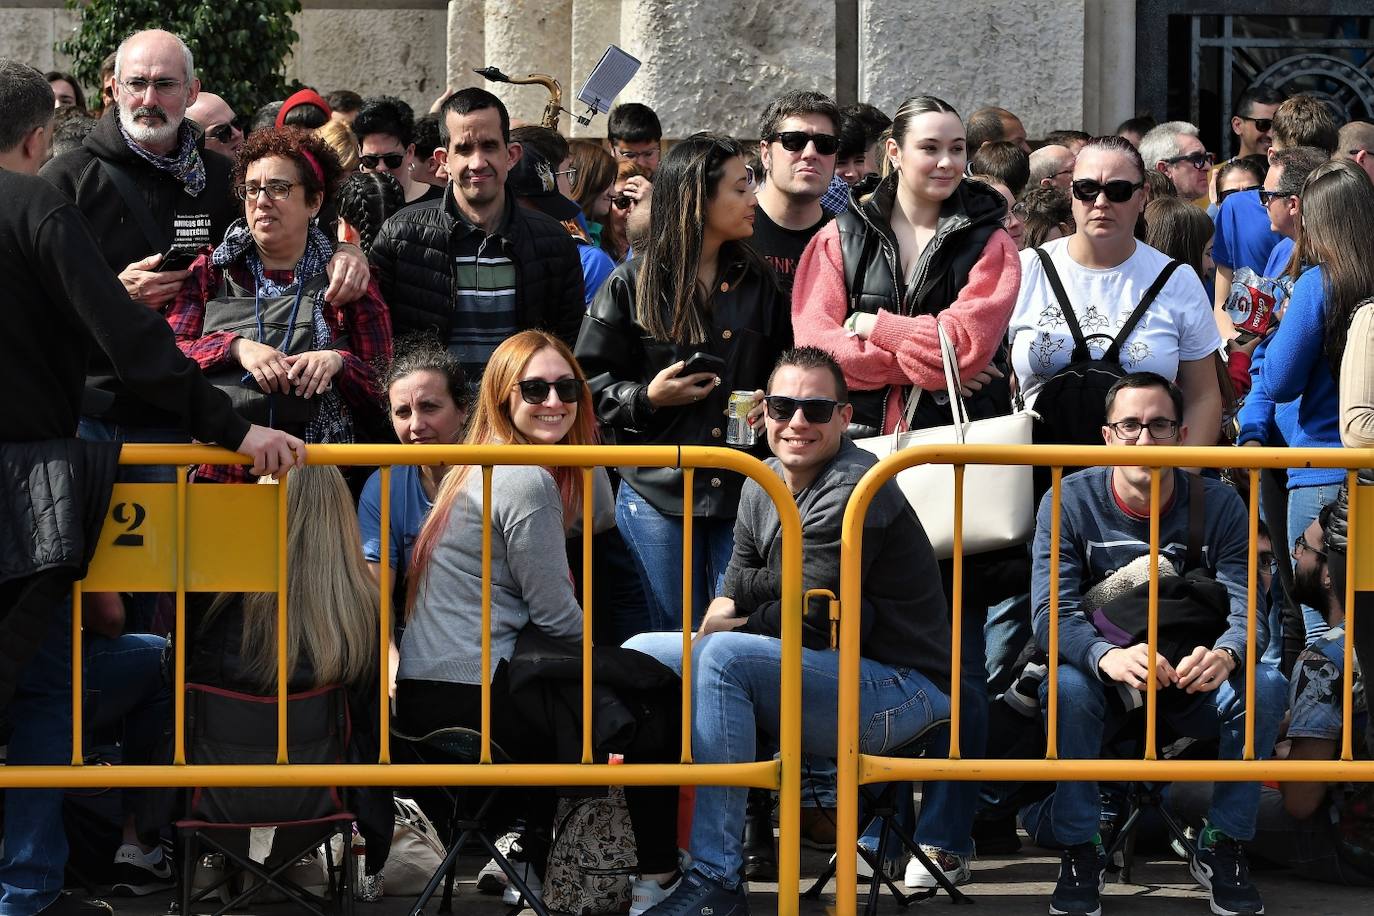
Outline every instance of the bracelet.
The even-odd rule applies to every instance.
[[[857,334],[857,320],[859,316],[859,312],[853,312],[845,321],[843,327],[847,333],[853,335]]]

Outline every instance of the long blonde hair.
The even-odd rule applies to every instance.
[[[336,466],[306,466],[292,471],[288,478],[287,513],[287,652],[289,677],[307,659],[313,675],[310,688],[332,684],[357,684],[377,669],[379,588],[365,566],[356,514],[348,487]],[[245,677],[266,693],[277,689],[277,634],[278,602],[276,593],[250,593],[242,596],[243,621],[240,654]],[[204,627],[237,597],[232,592],[217,595],[205,617]]]
[[[532,358],[545,349],[553,350],[568,363],[574,376],[582,382],[575,422],[560,444],[595,445],[599,441],[591,396],[586,377],[571,350],[557,337],[540,330],[526,330],[506,339],[493,353],[484,370],[477,404],[469,424],[465,441],[467,445],[530,444],[525,436],[515,427],[510,409],[511,394]],[[406,617],[413,609],[418,590],[436,546],[445,533],[453,507],[475,466],[457,466],[445,476],[437,491],[433,505],[414,544],[410,571],[407,576]],[[565,524],[577,514],[581,500],[581,469],[572,467],[548,468],[559,489]]]

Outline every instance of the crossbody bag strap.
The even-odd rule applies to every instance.
[[[1103,357],[1105,362],[1119,362],[1121,350],[1128,338],[1175,271],[1183,264],[1177,260],[1171,260],[1163,269],[1146,291],[1141,300],[1113,340]]]
[[[1074,342],[1074,349],[1069,362],[1075,363],[1090,359],[1091,355],[1086,339],[1079,324],[1074,310],[1060,276],[1053,264],[1050,255],[1041,248],[1034,249],[1042,265],[1048,282],[1057,300]]]
[[[125,203],[140,231],[156,253],[160,254],[170,249],[171,241],[168,233],[159,227],[150,208],[138,189],[134,181],[122,165],[97,157],[98,162]]]
[[[1205,484],[1201,475],[1189,473],[1189,522],[1187,552],[1185,562],[1185,569],[1196,569],[1202,566],[1203,539],[1205,524]]]

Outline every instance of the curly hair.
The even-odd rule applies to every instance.
[[[310,132],[294,127],[257,130],[248,136],[236,156],[232,179],[235,187],[242,187],[249,165],[261,159],[274,156],[290,159],[296,166],[301,185],[305,189],[307,198],[322,198],[322,207],[329,208],[343,173],[338,157],[330,145]]]
[[[345,221],[358,232],[360,248],[367,253],[381,229],[382,223],[394,213],[405,205],[405,192],[398,180],[387,172],[353,173],[340,187],[336,196],[336,211],[339,218]]]

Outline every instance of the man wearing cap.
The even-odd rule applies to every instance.
[[[479,378],[491,354],[502,341],[523,329],[540,328],[574,344],[585,312],[582,269],[574,241],[561,223],[537,209],[517,206],[505,181],[522,156],[522,146],[511,141],[509,116],[501,100],[483,89],[467,88],[450,95],[440,111],[440,157],[451,179],[442,200],[413,205],[395,214],[383,226],[369,253],[380,288],[391,309],[394,333],[419,332],[438,335],[471,378]]]

